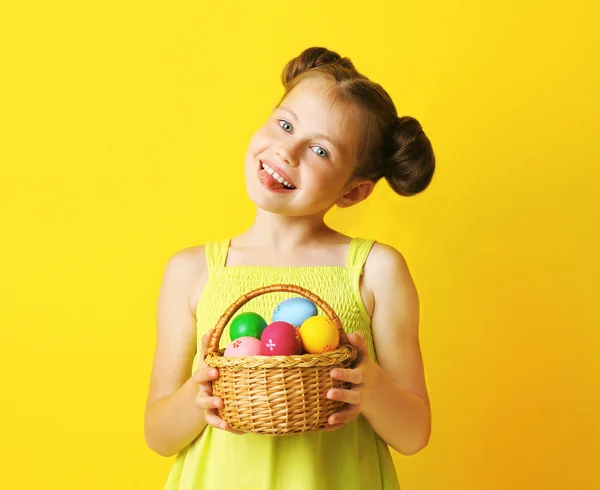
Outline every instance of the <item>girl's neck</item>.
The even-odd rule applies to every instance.
[[[338,243],[343,240],[344,236],[327,226],[322,216],[311,216],[305,217],[285,216],[271,213],[258,209],[253,225],[247,230],[234,239],[239,246],[253,248],[262,248],[266,251],[290,251],[309,246]]]

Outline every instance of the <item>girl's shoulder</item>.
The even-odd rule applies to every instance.
[[[187,247],[179,250],[172,254],[167,263],[166,270],[170,272],[171,280],[180,284],[182,290],[186,291],[186,294],[190,302],[190,308],[194,313],[198,294],[206,281],[208,274],[208,268],[205,256],[205,252],[206,244]]]
[[[386,267],[391,265],[398,266],[406,265],[406,261],[402,253],[394,247],[390,245],[378,241],[374,241],[371,251],[367,260],[367,263],[373,268],[377,268]]]
[[[196,273],[206,268],[205,251],[206,244],[196,245],[181,249],[173,253],[169,259],[169,263],[179,266],[189,274],[186,274],[192,276]]]
[[[407,262],[403,254],[393,246],[375,241],[365,263],[363,281],[368,288],[376,294],[377,290],[381,290],[390,287],[396,289],[400,287],[404,284],[411,283],[412,280]]]

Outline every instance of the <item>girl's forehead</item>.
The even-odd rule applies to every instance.
[[[359,118],[359,111],[352,104],[337,96],[336,89],[332,83],[314,78],[310,78],[301,82],[293,88],[280,104],[280,109],[289,112],[300,126],[307,126],[307,130],[323,134],[338,143],[342,150],[347,154],[353,151],[353,142],[357,137],[360,130]]]
[[[310,78],[301,82],[291,90],[282,102],[282,105],[290,104],[294,104],[297,110],[303,112],[310,112],[313,116],[330,117],[336,117],[342,110],[342,104],[338,103],[335,96],[336,90],[331,83],[315,78]]]

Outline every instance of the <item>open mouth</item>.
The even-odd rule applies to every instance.
[[[261,161],[259,169],[259,178],[263,181],[264,185],[273,190],[283,189],[286,190],[295,190],[296,188],[292,182],[288,182],[284,177],[279,175],[276,170],[272,168],[267,164]]]

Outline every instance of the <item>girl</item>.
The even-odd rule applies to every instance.
[[[419,123],[411,117],[399,117],[387,91],[358,72],[350,60],[322,47],[308,48],[286,65],[282,75],[285,93],[264,125],[252,137],[245,158],[245,176],[248,194],[257,207],[255,223],[245,232],[235,238],[184,249],[174,254],[166,265],[157,307],[157,342],[145,416],[145,435],[148,446],[163,456],[177,455],[165,489],[276,490],[368,490],[400,488],[388,446],[405,455],[415,454],[429,443],[431,419],[418,336],[419,309],[417,292],[403,256],[395,248],[362,238],[350,238],[326,226],[323,216],[334,206],[349,207],[366,199],[383,176],[399,195],[410,196],[426,189],[435,169],[433,150]],[[203,361],[212,329],[225,309],[243,293],[271,283],[292,283],[307,288],[325,300],[337,313],[359,354],[351,369],[333,369],[330,376],[351,382],[351,390],[329,390],[327,397],[345,402],[345,409],[329,417],[330,429],[297,435],[275,436],[236,433],[216,414],[223,401],[211,394],[211,381],[220,376],[217,369],[207,367]],[[290,295],[272,292],[249,301],[239,312],[254,311],[269,320],[274,306]],[[221,348],[226,345],[230,335],[226,328],[221,338]],[[223,178],[227,179],[229,171],[224,165]]]

